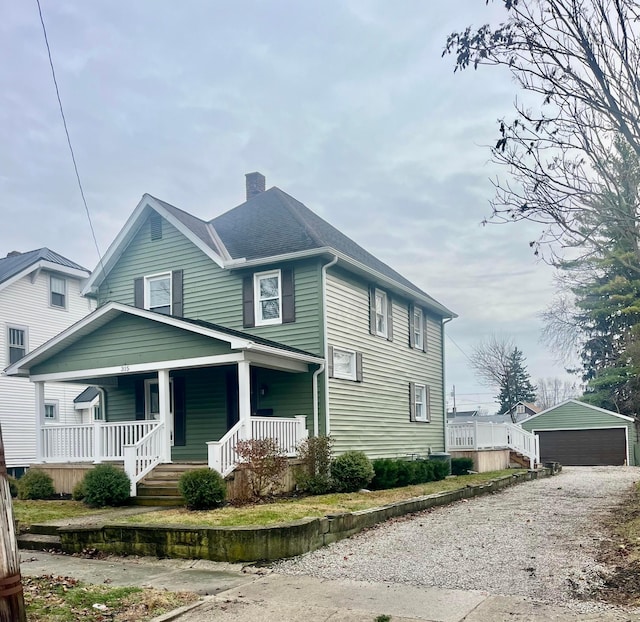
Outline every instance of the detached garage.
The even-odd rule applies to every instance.
[[[521,422],[522,428],[539,435],[540,443],[541,462],[555,461],[567,466],[627,465],[636,465],[637,430],[634,418],[622,415],[575,400],[570,400],[536,414]]]

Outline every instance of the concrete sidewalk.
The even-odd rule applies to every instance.
[[[22,551],[21,571],[24,576],[52,575],[73,577],[89,583],[149,587],[178,591],[185,590],[196,592],[204,596],[202,603],[158,617],[156,622],[172,620],[180,622],[209,622],[214,619],[229,622],[373,622],[380,615],[389,615],[394,622],[528,622],[535,619],[556,622],[640,622],[640,615],[603,608],[587,614],[578,602],[571,608],[552,606],[517,597],[497,596],[482,592],[349,581],[330,581],[301,576],[287,576],[232,564],[217,563],[203,560],[160,560],[153,558],[127,558],[87,559],[40,552]]]

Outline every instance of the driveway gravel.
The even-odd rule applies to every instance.
[[[481,591],[499,595],[522,596],[547,603],[569,605],[580,611],[594,611],[603,605],[583,600],[592,586],[599,584],[602,568],[595,561],[598,545],[605,536],[600,526],[601,517],[623,499],[625,493],[640,476],[640,471],[633,467],[565,467],[560,475],[518,485],[500,492],[393,520],[312,553],[273,565],[274,572],[330,579],[347,579]]]

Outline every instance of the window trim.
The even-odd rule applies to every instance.
[[[44,405],[43,418],[45,422],[59,421],[59,400],[45,400]],[[47,417],[46,413],[47,411],[47,407],[53,407],[54,417]]]
[[[430,394],[430,386],[424,382],[409,382],[410,405],[410,422],[429,423],[431,422]],[[418,401],[418,390],[422,389],[422,401]],[[422,405],[422,408],[418,409],[418,405]]]
[[[144,379],[144,410],[145,420],[152,421],[159,421],[159,411],[157,414],[157,418],[151,411],[151,386],[157,386],[159,391],[159,383],[158,379],[152,378]],[[169,378],[170,390],[170,398],[169,402],[170,410],[170,416],[172,417],[174,413],[174,399],[173,378]]]
[[[374,303],[375,325],[375,335],[382,337],[387,338],[389,333],[388,319],[389,317],[388,309],[389,299],[387,292],[378,288],[375,288],[374,293]],[[378,317],[380,314],[383,318],[384,326],[383,330],[378,329]],[[380,294],[383,302],[383,306],[380,313],[378,311],[378,295]]]
[[[283,316],[282,275],[282,269],[277,269],[268,271],[258,272],[253,274],[254,302],[254,322],[255,326],[279,325],[283,323]],[[277,299],[279,302],[279,314],[277,318],[265,319],[262,318],[262,312],[259,283],[262,278],[267,278],[277,276],[278,280],[278,294]],[[277,298],[265,298],[265,300],[273,300]]]
[[[419,350],[424,351],[424,339],[425,317],[424,311],[418,306],[414,306],[413,309],[412,327],[413,333],[413,348]],[[416,325],[417,314],[419,314],[420,321],[418,325]]]
[[[67,279],[63,276],[56,274],[49,274],[49,306],[52,308],[67,310],[68,292],[68,283]],[[54,278],[58,280],[63,282],[64,286],[63,285],[64,292],[62,293],[53,291],[53,285],[52,281]],[[61,305],[55,304],[53,301],[53,297],[54,293],[58,294],[63,296],[63,304]]]
[[[10,333],[11,329],[22,331],[24,334],[24,354],[19,358],[23,358],[29,351],[29,334],[28,327],[23,325],[13,324],[8,323],[7,326],[6,336],[7,342],[7,360],[9,365],[15,363],[18,359],[12,363],[11,360],[11,348],[17,346],[11,346]]]
[[[168,272],[163,272],[144,276],[144,309],[154,312],[162,313],[154,310],[168,306],[168,310],[167,315],[172,315],[173,309],[173,282],[172,271],[166,271]],[[166,279],[169,281],[169,300],[168,305],[164,305],[152,308],[150,305],[150,284],[152,281]]]
[[[357,364],[357,352],[347,348],[334,346],[332,350],[332,359],[333,377],[335,378],[352,381],[358,381]],[[343,353],[349,354],[351,358],[352,373],[348,375],[338,372],[335,362],[336,351]]]

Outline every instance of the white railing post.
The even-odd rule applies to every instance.
[[[239,408],[239,421],[241,425],[241,439],[245,440],[252,438],[251,413],[251,401],[250,392],[251,388],[250,377],[250,363],[247,361],[240,361],[238,364],[238,386]]]
[[[473,429],[474,433],[473,444],[473,449],[476,450],[478,449],[478,423],[479,422],[475,421],[473,423],[474,427]]]
[[[94,421],[94,434],[93,455],[93,459],[96,464],[102,462],[103,430],[101,421]]]
[[[34,382],[35,388],[35,422],[36,450],[36,462],[40,463],[44,461],[45,455],[43,438],[44,434],[45,416],[44,389],[44,382],[40,381]]]
[[[134,445],[125,445],[123,448],[124,466],[124,470],[130,480],[130,496],[135,497],[137,493],[136,468],[136,450]]]
[[[297,427],[295,443],[296,446],[307,438],[308,438],[308,432],[306,424],[307,417],[304,415],[296,415],[295,418],[297,421]]]
[[[170,381],[168,369],[160,369],[158,373],[159,405],[159,419],[160,423],[163,427],[164,436],[162,446],[161,454],[164,462],[171,462],[171,437],[172,427],[170,419],[171,415],[170,396]]]

